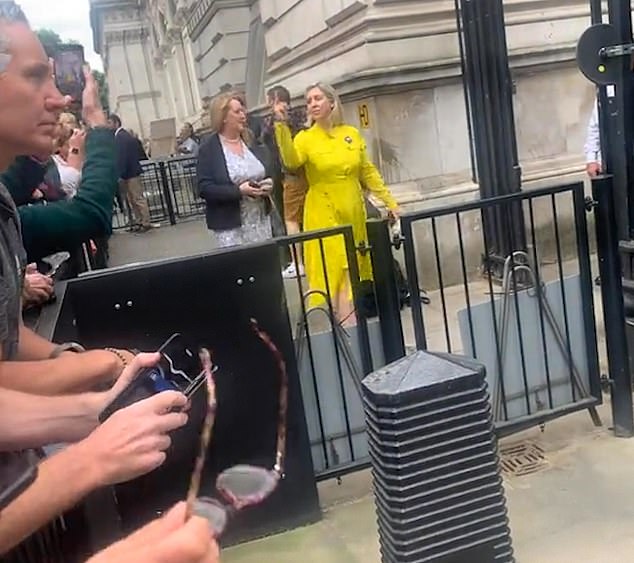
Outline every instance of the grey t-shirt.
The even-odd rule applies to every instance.
[[[20,318],[21,314],[21,299],[26,262],[26,255],[21,238],[21,232],[18,212],[8,191],[4,185],[0,182],[0,345],[2,349],[2,360],[12,360],[17,353],[18,347]]]

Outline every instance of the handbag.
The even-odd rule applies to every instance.
[[[286,236],[286,227],[281,215],[273,198],[269,194],[270,209],[270,213],[269,215],[271,223],[272,234],[274,238]]]

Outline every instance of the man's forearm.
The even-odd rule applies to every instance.
[[[82,393],[109,386],[113,381],[113,374],[119,361],[113,354],[111,359],[107,352],[99,351],[93,351],[80,354],[69,353],[52,360],[8,362],[0,362],[0,387],[33,394],[50,396],[73,393]],[[106,360],[111,365],[105,365],[103,358],[106,354]]]
[[[33,360],[33,361],[49,359],[56,345],[37,334],[27,327],[21,324],[20,329],[18,353],[17,360]]]
[[[93,490],[100,486],[99,475],[90,458],[81,452],[81,445],[69,447],[40,464],[35,482],[2,511],[0,519],[0,554],[5,553],[59,515],[70,509]]]
[[[43,397],[0,388],[0,450],[7,451],[39,447],[49,444],[75,442],[84,438],[97,427],[99,414],[111,400],[107,393],[89,393],[56,397]]]

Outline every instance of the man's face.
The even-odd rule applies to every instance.
[[[0,144],[7,158],[21,155],[37,155],[50,153],[59,115],[66,105],[66,100],[56,88],[50,63],[36,35],[24,24],[0,24],[0,32],[8,41],[8,48],[11,59],[5,71],[0,74]]]
[[[113,129],[114,130],[118,129],[118,125],[112,118],[108,118],[107,123],[109,128]]]

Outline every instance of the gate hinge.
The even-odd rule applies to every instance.
[[[586,212],[590,212],[597,206],[598,202],[591,197],[590,196],[586,196],[584,201],[585,205]]]
[[[372,246],[367,243],[363,240],[356,248],[356,250],[362,255],[360,256],[365,256],[367,254],[372,250]]]
[[[400,250],[401,247],[405,241],[405,237],[400,233],[394,233],[391,243],[393,247],[397,250]]]
[[[600,377],[600,384],[603,391],[606,392],[611,391],[614,385],[614,380],[603,373]]]

